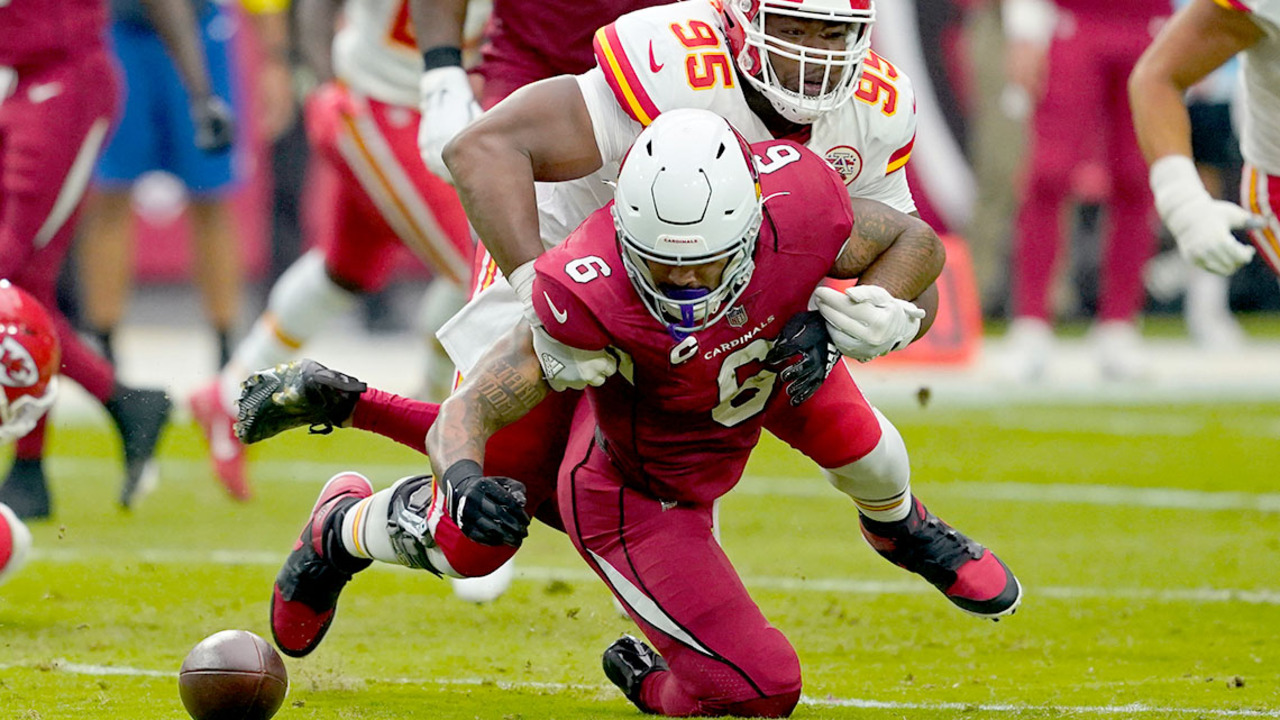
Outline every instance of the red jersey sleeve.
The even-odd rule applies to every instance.
[[[587,300],[574,291],[574,282],[565,274],[563,253],[552,250],[541,257],[535,265],[536,274],[533,287],[533,305],[548,334],[557,340],[572,347],[585,350],[600,350],[612,344],[611,338],[600,323]]]

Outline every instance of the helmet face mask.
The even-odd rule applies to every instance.
[[[53,403],[57,393],[57,375],[60,365],[60,348],[55,329],[47,312],[30,294],[0,279],[0,441],[15,440],[30,432]]]
[[[683,109],[665,112],[638,137],[620,170],[612,213],[626,271],[649,313],[675,334],[687,334],[707,328],[723,317],[748,285],[754,270],[754,252],[764,213],[754,163],[744,140],[724,119],[708,111]],[[684,286],[663,282],[683,267]],[[662,267],[656,278],[651,263]],[[723,266],[716,279],[715,267]]]
[[[742,76],[769,100],[780,115],[793,122],[807,124],[848,101],[857,88],[863,60],[870,48],[871,30],[875,17],[873,0],[721,0],[729,43]],[[839,32],[841,37],[832,42],[814,42],[832,32]]]

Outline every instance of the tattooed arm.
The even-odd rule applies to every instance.
[[[945,264],[945,250],[935,231],[926,223],[917,217],[897,211],[877,201],[854,198],[852,202],[855,224],[848,243],[829,273],[832,278],[859,278],[859,284],[881,286],[893,297],[910,301],[927,312],[916,337],[922,336],[931,325],[936,314],[938,298],[935,282]]]
[[[439,416],[427,434],[426,442],[433,469],[438,477],[458,460],[471,460],[483,466],[485,444],[494,433],[524,416],[545,398],[550,390],[533,349],[530,327],[521,322],[517,327],[499,340],[484,356],[463,384],[442,404]]]

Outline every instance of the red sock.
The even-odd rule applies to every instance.
[[[425,435],[438,416],[440,405],[407,398],[373,388],[369,388],[360,396],[352,415],[352,427],[384,436],[425,454]]]
[[[15,460],[38,460],[42,459],[45,442],[45,435],[47,415],[40,419],[32,430],[15,442]]]

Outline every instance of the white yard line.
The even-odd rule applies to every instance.
[[[34,561],[65,564],[90,563],[97,565],[140,563],[189,566],[201,565],[278,567],[285,559],[285,554],[261,551],[146,549],[129,550],[111,549],[96,550],[34,548],[32,554]],[[1122,599],[1197,604],[1239,603],[1253,605],[1280,605],[1280,590],[1224,588],[1115,588],[1060,586],[1029,586],[1026,591],[1032,596],[1062,600],[1087,599]],[[875,596],[880,595],[928,595],[937,592],[924,581],[911,577],[893,581],[862,580],[843,578],[797,577],[745,575],[742,581],[753,590],[830,593]],[[517,565],[517,579],[532,582],[556,581],[593,583],[597,581],[596,575],[586,568]],[[415,572],[400,566],[378,563],[373,566],[376,571]]]
[[[919,482],[916,486],[924,497],[952,497],[978,501],[997,501],[1044,504],[1069,504],[1120,507],[1222,511],[1280,512],[1280,493],[1233,491],[1206,491],[1171,488],[1150,488],[1112,485],[963,482],[937,483]],[[253,463],[256,483],[301,483],[314,485],[318,490],[330,476],[344,470],[357,470],[371,478],[376,487],[385,487],[398,479],[427,469],[425,458],[422,465],[404,464],[352,463],[266,460]],[[812,475],[789,477],[747,474],[732,493],[740,495],[800,498],[838,498],[840,494],[823,481],[815,468]],[[96,477],[104,461],[76,458],[51,459],[52,472],[69,477]],[[165,478],[203,478],[208,472],[205,461],[162,459],[161,464],[162,484]]]
[[[1244,709],[1187,708],[1134,703],[1123,705],[1096,705],[1092,706],[1006,703],[916,702],[884,701],[870,699],[803,696],[800,703],[809,706],[900,710],[1020,713],[1030,711],[1041,711],[1068,715],[1087,714],[1101,715],[1146,714],[1155,716],[1184,715],[1220,717],[1280,718],[1280,711]],[[412,685],[469,686],[491,685],[506,690],[521,690],[563,692],[569,691],[612,692],[612,686],[587,684],[496,680],[492,678],[432,678],[415,678],[375,679],[374,683],[388,683]],[[48,666],[54,671],[87,676],[123,676],[176,678],[177,671],[164,671],[122,666],[109,666],[71,662],[59,659]],[[0,669],[30,668],[36,666],[21,664],[0,664]]]

